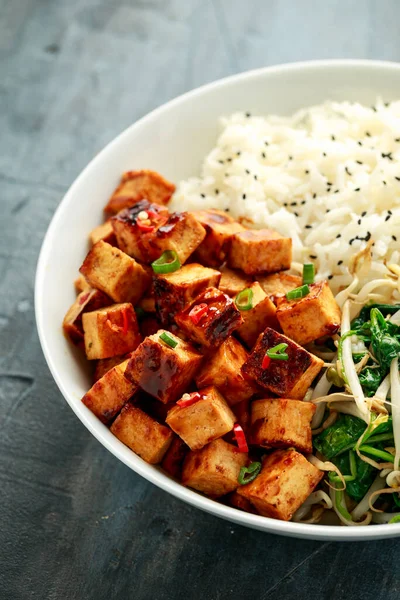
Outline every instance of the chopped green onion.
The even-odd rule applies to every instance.
[[[159,274],[163,274],[173,272],[179,269],[181,266],[177,253],[173,250],[165,250],[162,254],[158,259],[151,263],[152,268],[155,273]]]
[[[307,263],[303,265],[303,284],[310,284],[314,283],[315,272],[315,268],[313,263]]]
[[[310,292],[309,285],[305,284],[286,293],[286,298],[289,300],[293,300],[300,299],[308,295]]]
[[[238,477],[238,481],[240,485],[244,485],[251,482],[257,477],[261,470],[261,466],[262,466],[260,462],[253,462],[247,467],[242,467]]]
[[[389,524],[400,523],[400,516],[399,514],[395,516],[391,519],[390,518]]]
[[[288,360],[289,357],[287,353],[283,352],[287,349],[288,345],[287,343],[282,343],[267,350],[266,354],[270,359],[281,360]]]
[[[381,450],[378,449],[368,445],[363,445],[359,447],[360,452],[364,452],[372,456],[383,459],[385,461],[394,463],[394,456],[392,455],[388,452]]]
[[[245,311],[249,310],[253,308],[253,290],[249,288],[246,288],[236,295],[235,304],[237,308],[241,311]]]
[[[169,333],[165,332],[164,332],[159,335],[159,338],[169,346],[172,348],[175,348],[178,344],[178,343],[175,338],[172,337]]]
[[[381,433],[383,434],[378,434],[374,436],[369,437],[368,440],[368,444],[371,445],[383,441],[390,441],[394,440],[394,438],[393,433]]]

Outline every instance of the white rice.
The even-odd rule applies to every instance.
[[[348,270],[349,258],[366,245],[365,237],[374,241],[372,266],[368,279],[380,277],[387,272],[383,262],[400,264],[400,100],[386,105],[379,100],[374,108],[357,104],[332,102],[302,110],[289,118],[276,116],[264,117],[238,113],[220,119],[221,130],[216,146],[205,158],[200,176],[180,182],[171,204],[173,208],[189,210],[212,207],[227,211],[234,217],[248,217],[258,227],[267,227],[293,239],[295,260],[299,262],[315,262],[319,278],[329,278],[334,292],[349,284],[352,278]]]

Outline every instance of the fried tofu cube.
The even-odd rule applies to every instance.
[[[271,273],[290,268],[292,257],[292,242],[291,238],[286,238],[271,230],[265,229],[261,230],[247,230],[237,233],[232,236],[231,244],[228,259],[228,265],[233,268],[241,269],[247,274],[251,275],[261,273]]]
[[[238,479],[241,468],[246,465],[248,458],[247,453],[242,453],[234,446],[219,438],[201,449],[196,451],[191,451],[187,456],[184,462],[182,474],[182,481],[183,485],[193,488],[213,498],[217,498],[234,491],[239,486]]]
[[[311,421],[316,409],[313,403],[290,399],[276,398],[254,400],[251,405],[251,432],[250,439],[252,444],[268,448],[281,448],[294,447],[300,451],[306,453],[312,453],[312,442]]]
[[[270,328],[266,328],[265,332],[261,335],[249,357],[242,367],[242,374],[260,386],[281,397],[302,400],[311,384],[322,368],[324,363],[321,359],[313,355],[287,337]],[[263,363],[266,352],[281,343],[286,343],[287,347],[284,352],[288,355],[288,360],[279,360],[271,359],[268,365],[263,368]]]
[[[209,287],[181,312],[175,316],[175,321],[179,328],[193,341],[200,344],[206,348],[216,348],[242,324],[243,320],[239,311],[234,304],[233,300],[216,288]]]
[[[108,295],[116,302],[131,302],[133,305],[137,303],[151,284],[151,277],[143,268],[140,264],[119,249],[103,241],[99,241],[92,248],[85,259],[80,269],[81,272],[93,287],[99,289]]]
[[[191,450],[197,450],[214,440],[224,435],[233,429],[235,422],[235,416],[224,398],[215,387],[210,386],[199,390],[200,399],[193,404],[186,406],[180,406],[177,404],[169,411],[166,422],[176,434],[181,437]]]
[[[89,235],[89,239],[91,246],[95,245],[98,241],[102,240],[107,243],[114,246],[116,245],[116,239],[112,225],[111,221],[109,220],[104,223],[98,226],[91,231]]]
[[[130,357],[130,353],[120,356],[114,356],[109,358],[101,359],[97,360],[93,378],[94,382],[98,381],[100,379],[109,371],[114,367],[122,363]]]
[[[206,230],[206,237],[197,249],[195,258],[201,263],[208,266],[217,268],[225,262],[229,248],[231,239],[233,234],[240,231],[246,231],[244,227],[225,212],[214,209],[208,209],[206,210],[199,210],[192,213]]]
[[[132,305],[128,303],[121,303],[83,314],[82,319],[84,334],[84,340],[86,355],[89,360],[107,358],[128,353],[136,349],[140,343],[142,338],[140,334],[135,312]]]
[[[157,464],[161,462],[173,440],[173,432],[166,426],[161,424],[137,407],[131,404],[127,404],[123,408],[111,427],[111,432],[122,442],[147,462],[151,464]]]
[[[291,274],[285,270],[280,272],[267,275],[257,275],[257,280],[265,293],[275,302],[275,298],[284,295],[288,292],[302,285],[302,277]]]
[[[114,215],[124,208],[131,207],[142,199],[146,199],[153,203],[163,205],[167,204],[175,190],[175,185],[165,179],[159,174],[153,171],[147,170],[142,170],[138,171],[131,171],[125,172],[122,176],[120,185],[116,189],[104,209],[106,214]]]
[[[266,327],[270,327],[274,329],[279,329],[279,324],[276,315],[276,308],[274,304],[262,289],[258,282],[254,282],[246,289],[251,290],[252,295],[251,300],[252,307],[248,310],[240,310],[244,323],[235,331],[248,348],[252,348],[256,342],[260,333],[264,331]],[[236,305],[240,308],[240,303],[237,296]]]
[[[251,482],[238,488],[238,494],[250,501],[260,514],[264,516],[287,521],[291,519],[295,512],[312,492],[323,477],[323,473],[309,462],[304,456],[293,449],[276,450],[265,458],[260,474]]]
[[[251,503],[251,502],[244,497],[240,495],[237,491],[233,491],[228,497],[228,501],[231,506],[240,510],[254,514],[258,514],[255,508]]]
[[[175,335],[171,335],[178,344],[173,348],[166,344],[159,336],[164,333],[171,334],[161,329],[155,334],[148,336],[139,346],[130,359],[126,371],[126,375],[131,381],[135,382],[146,392],[165,404],[176,400],[181,397],[193,379],[196,372],[199,368],[204,357],[189,343],[184,341]]]
[[[219,269],[221,273],[221,277],[219,285],[219,289],[224,293],[231,297],[235,297],[239,292],[251,285],[253,281],[252,277],[245,274],[241,271],[231,269],[228,267],[224,266]]]
[[[118,247],[127,254],[142,263],[148,263],[152,262],[155,253],[152,244],[153,237],[156,230],[167,222],[170,213],[166,207],[152,203],[145,199],[132,206],[121,211],[111,219],[112,226],[116,236]],[[147,219],[142,218],[147,215]]]
[[[112,368],[103,375],[82,398],[82,402],[104,423],[109,422],[122,408],[135,393],[138,387],[125,378],[124,373],[128,361],[126,360]]]
[[[218,287],[221,275],[219,271],[205,267],[196,263],[190,263],[173,272],[154,277],[154,289],[157,312],[163,325],[166,326],[174,322],[174,315],[183,310],[187,304],[191,303],[202,291],[209,287]]]
[[[241,372],[241,368],[248,357],[248,353],[238,341],[230,335],[219,347],[214,353],[209,356],[195,377],[196,384],[199,389],[211,385],[215,385],[227,401],[230,406],[232,406],[250,398],[255,392],[257,388],[245,379]]]
[[[183,212],[176,212],[169,215],[164,213],[161,206],[152,205],[151,209],[145,207],[147,202],[143,201],[133,207],[120,212],[112,220],[119,247],[125,252],[139,261],[145,263],[150,263],[159,258],[167,250],[175,251],[181,264],[185,262],[203,240],[206,234],[205,230],[191,213]],[[147,230],[143,229],[141,216],[144,212],[149,216]]]
[[[86,312],[90,312],[108,305],[112,304],[111,300],[107,295],[100,291],[89,288],[89,290],[81,292],[77,297],[74,303],[69,309],[66,314],[63,321],[63,329],[65,333],[75,345],[82,345],[84,337],[82,322],[82,315]]]
[[[89,283],[85,278],[84,276],[80,274],[75,280],[74,283],[75,290],[77,294],[80,294],[81,292],[93,290]]]
[[[186,456],[189,451],[188,446],[178,437],[174,437],[174,438],[162,462],[162,468],[170,475],[176,479],[181,479],[182,473],[183,463]]]
[[[341,311],[330,289],[327,280],[309,285],[310,293],[302,298],[295,300],[289,300],[284,296],[277,299],[277,311],[276,315],[284,333],[299,344],[304,345],[321,337],[333,335],[339,330],[341,321]]]

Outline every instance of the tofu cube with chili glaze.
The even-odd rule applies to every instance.
[[[247,275],[242,271],[230,269],[228,266],[224,266],[219,269],[221,273],[221,277],[219,285],[219,289],[224,293],[231,297],[236,297],[237,294],[244,289],[250,286],[253,282],[253,278]]]
[[[76,293],[79,294],[84,291],[89,291],[93,289],[83,275],[80,274],[74,281],[74,285]]]
[[[107,371],[99,380],[95,382],[91,389],[83,396],[82,401],[103,423],[109,422],[122,408],[135,393],[137,389],[137,385],[133,384],[123,375],[128,361],[126,360]]]
[[[313,403],[290,399],[276,398],[254,400],[251,405],[251,429],[250,440],[252,444],[267,448],[281,448],[294,447],[305,453],[312,453],[312,442],[311,421],[316,409]]]
[[[233,300],[216,288],[209,287],[181,312],[175,316],[175,321],[179,328],[193,341],[201,345],[205,348],[211,348],[215,349],[222,344],[225,339],[231,335],[233,331],[239,327],[243,322],[240,312],[236,307]]]
[[[63,328],[64,332],[75,345],[83,345],[84,335],[82,321],[82,317],[85,312],[90,312],[95,310],[112,304],[112,300],[105,294],[99,290],[89,288],[89,290],[81,292],[77,297],[74,303],[69,309],[66,314],[63,321]]]
[[[277,450],[267,456],[263,463],[260,474],[251,482],[238,488],[238,494],[250,501],[259,513],[264,516],[282,520],[289,521],[295,512],[312,492],[323,477],[323,472],[314,466],[301,454],[294,449]]]
[[[228,259],[228,265],[233,268],[242,269],[246,274],[251,275],[262,273],[271,273],[283,270],[289,268],[292,260],[292,242],[291,238],[286,238],[274,231],[267,229],[259,230],[247,230],[234,234],[232,237]]]
[[[181,265],[183,265],[205,238],[206,232],[202,225],[198,222],[192,214],[187,212],[173,212],[165,223],[156,229],[149,239],[149,253],[151,262],[160,258],[165,251],[169,250],[175,252]]]
[[[81,272],[93,287],[99,289],[108,295],[116,302],[131,302],[133,305],[137,303],[151,284],[151,276],[135,260],[119,249],[103,241],[99,241],[92,248],[85,259],[80,269]]]
[[[241,292],[236,296],[235,303],[241,313],[244,323],[235,331],[248,348],[252,348],[256,342],[260,333],[264,331],[266,327],[270,327],[274,329],[280,329],[278,321],[276,317],[276,308],[274,304],[271,300],[265,293],[258,282],[253,282],[250,286]]]
[[[199,210],[192,213],[206,230],[206,237],[196,250],[195,258],[201,263],[208,266],[217,268],[225,262],[233,233],[241,231],[246,231],[244,227],[225,212],[214,209]]]
[[[280,272],[267,275],[258,274],[257,280],[265,293],[268,295],[275,304],[276,297],[283,296],[288,292],[302,285],[302,277],[291,274],[285,270]]]
[[[330,289],[327,281],[320,281],[320,282],[308,285],[310,293],[301,298],[293,300],[288,300],[286,296],[281,297],[277,299],[277,311],[276,315],[284,333],[299,344],[304,345],[321,337],[334,335],[339,329],[341,321],[341,312]]]
[[[112,224],[110,220],[109,220],[104,223],[98,226],[91,231],[89,235],[89,239],[91,246],[95,245],[98,241],[102,240],[110,245],[115,246],[117,242],[116,243],[116,239]]]
[[[174,315],[181,311],[203,291],[210,286],[214,287],[218,287],[221,275],[219,271],[205,267],[196,263],[190,263],[173,272],[159,275],[154,278],[154,289],[156,306],[157,312],[163,325],[166,326],[174,322]]]
[[[159,227],[167,222],[169,214],[168,208],[150,202],[145,199],[132,206],[121,211],[111,219],[112,226],[117,240],[118,247],[127,254],[142,263],[149,263],[154,260],[151,245],[154,232]]]
[[[166,422],[177,435],[189,446],[191,450],[197,450],[214,440],[224,435],[233,429],[235,422],[235,416],[224,398],[215,387],[209,386],[191,394],[184,395],[180,402],[184,403],[188,402],[187,406],[177,404],[169,410]]]
[[[240,510],[254,514],[257,514],[257,511],[250,501],[245,498],[245,497],[240,495],[236,490],[229,495],[228,500],[229,505]]]
[[[195,377],[196,384],[199,389],[211,385],[216,386],[231,407],[232,406],[247,400],[256,392],[257,388],[245,379],[241,372],[241,367],[248,358],[248,354],[238,340],[230,336],[207,358],[202,367]]]
[[[94,382],[98,381],[100,379],[109,371],[114,367],[126,361],[130,357],[130,353],[120,356],[114,356],[109,358],[101,359],[97,360],[93,378]]]
[[[321,359],[313,355],[292,340],[270,328],[266,328],[263,334],[262,333],[249,357],[242,367],[242,372],[249,380],[281,397],[302,400],[311,384],[322,368],[324,363]],[[286,344],[287,346],[283,353],[287,355],[287,360],[270,358],[266,353],[275,353],[275,348],[281,344]]]
[[[140,334],[135,312],[131,303],[121,303],[83,314],[82,319],[84,334],[84,340],[86,356],[90,360],[107,358],[128,353],[136,349],[140,343],[142,338]]]
[[[170,475],[176,479],[181,479],[182,474],[183,462],[189,451],[188,446],[184,443],[182,439],[175,436],[162,462],[162,468]]]
[[[141,387],[141,389],[165,404],[172,402],[181,397],[193,379],[201,364],[203,357],[191,344],[162,329],[155,334],[146,337],[133,354],[126,369],[126,376]],[[162,340],[165,334],[177,345],[172,347]]]
[[[247,464],[248,455],[239,451],[236,447],[219,438],[199,450],[189,452],[184,462],[182,474],[182,484],[195,489],[213,498],[217,498],[234,491],[239,486],[238,479],[241,468]]]
[[[152,203],[163,205],[167,204],[175,190],[175,185],[165,179],[159,174],[153,171],[147,170],[141,170],[139,171],[130,171],[126,172],[122,175],[121,182],[112,195],[105,208],[105,213],[111,215],[115,215],[121,210],[132,206],[141,200],[146,199]]]
[[[122,442],[147,462],[151,464],[159,464],[163,459],[174,438],[172,431],[166,426],[161,424],[137,407],[131,404],[126,404],[114,422],[111,427],[111,432]]]

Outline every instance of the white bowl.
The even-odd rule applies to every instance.
[[[145,478],[171,494],[203,510],[236,523],[269,532],[295,537],[332,540],[365,540],[400,536],[400,524],[360,527],[345,527],[301,524],[275,520],[242,512],[215,502],[177,483],[157,468],[146,463],[125,446],[82,404],[80,399],[90,386],[89,376],[82,361],[63,337],[61,325],[64,314],[74,299],[73,281],[86,254],[88,232],[102,221],[102,208],[125,170],[147,168],[158,171],[174,182],[198,173],[203,157],[215,144],[218,117],[239,110],[265,115],[269,113],[289,114],[300,108],[330,100],[358,101],[371,106],[379,95],[386,101],[400,99],[400,64],[381,62],[335,60],[292,64],[257,70],[233,76],[202,87],[186,94],[157,109],[127,129],[94,158],[73,184],[58,207],[45,237],[38,262],[35,292],[36,319],[41,345],[49,367],[60,390],[72,409],[93,435],[120,460]]]

